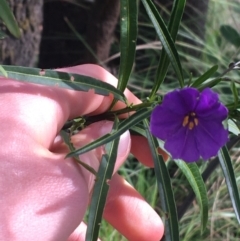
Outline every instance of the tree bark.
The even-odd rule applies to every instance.
[[[109,57],[110,50],[113,39],[116,26],[118,22],[120,11],[120,0],[96,0],[89,14],[88,23],[87,34],[86,38],[87,42],[93,51],[95,53],[96,57],[92,55],[89,51],[86,53],[85,58],[86,62],[95,63],[100,63],[105,60]]]
[[[8,0],[9,4],[12,10],[19,25],[22,34],[20,39],[15,39],[6,29],[5,25],[0,22],[0,29],[5,31],[9,35],[4,39],[0,41],[0,63],[9,65],[32,66],[36,65],[38,59],[42,28],[42,21],[43,17],[42,10],[43,0]]]

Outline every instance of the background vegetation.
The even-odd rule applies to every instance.
[[[176,41],[176,45],[184,72],[185,79],[194,79],[200,76],[214,65],[219,65],[216,75],[223,73],[228,67],[230,63],[240,61],[240,28],[238,21],[240,14],[240,0],[209,0],[207,13],[194,14],[189,18],[185,18],[180,27],[179,34]],[[89,62],[99,63],[110,70],[113,74],[118,75],[119,59],[119,45],[120,27],[117,20],[119,12],[115,12],[112,17],[112,29],[113,37],[106,47],[108,52],[103,56],[97,51],[99,47],[94,45],[96,41],[90,41],[92,35],[88,31],[94,19],[83,21],[85,17],[84,12],[93,11],[92,2],[70,0],[60,4],[58,1],[52,1],[59,6],[55,9],[57,18],[59,18],[64,27],[59,29],[59,20],[51,21],[46,14],[45,18],[41,48],[35,64],[42,68],[50,68]],[[206,182],[209,202],[209,218],[206,230],[201,234],[200,208],[195,200],[187,204],[191,197],[192,190],[185,177],[173,162],[169,161],[167,165],[171,178],[175,198],[178,209],[187,206],[186,212],[179,222],[180,240],[185,241],[195,240],[208,241],[222,240],[227,241],[237,241],[240,236],[239,228],[221,169],[217,166]],[[162,46],[150,21],[141,3],[139,9],[137,49],[135,61],[128,87],[141,98],[146,97],[149,92],[155,77]],[[133,185],[157,211],[162,216],[154,171],[142,166],[132,156],[129,159],[119,172],[125,177],[129,183]],[[232,98],[230,85],[233,79],[238,90],[240,82],[238,71],[233,71],[214,89],[220,93],[223,102],[227,101]],[[106,223],[103,220],[100,232],[101,240],[114,241],[120,241],[127,240],[122,237]],[[162,94],[176,87],[177,81],[173,70],[170,66],[166,80],[158,92]],[[231,151],[236,180],[239,188],[240,174],[238,146]],[[161,4],[165,1],[155,1],[156,5],[167,23],[169,17],[169,6]],[[72,18],[65,8],[64,16],[57,12],[61,12],[61,4],[68,3],[69,12],[78,14],[79,18]],[[201,163],[198,168],[203,172],[209,163]],[[45,15],[49,10],[50,1],[45,0]],[[195,12],[199,11],[194,6],[189,7]],[[206,22],[205,26],[202,30],[202,22]],[[196,31],[196,28],[201,28],[201,32]]]
[[[238,21],[240,14],[240,1],[222,0],[210,0],[208,10],[206,17],[205,34],[205,38],[203,39],[197,35],[183,23],[179,32],[179,36],[176,43],[181,59],[181,63],[186,76],[191,78],[191,74],[195,77],[202,75],[208,69],[215,64],[219,65],[218,73],[222,73],[227,68],[230,63],[240,59],[240,37],[239,39],[240,27]],[[199,207],[195,199],[191,204],[182,218],[179,223],[180,237],[180,241],[237,241],[240,237],[239,224],[235,216],[229,196],[225,181],[221,168],[218,166],[212,173],[209,179],[206,183],[206,187],[208,191],[209,205],[209,220],[205,232],[201,234]],[[143,12],[140,13],[139,32],[142,43],[136,46],[138,50],[137,54],[136,63],[129,85],[137,95],[142,96],[149,91],[148,86],[150,86],[155,74],[158,61],[159,52],[161,48],[161,43],[157,40],[155,31]],[[122,174],[126,177],[129,182],[134,185],[152,206],[160,213],[157,187],[153,173],[140,164],[132,163],[131,158],[121,170]],[[179,207],[186,201],[191,190],[191,188],[182,173],[174,167],[174,164],[168,163],[169,169],[172,174],[172,182],[176,203]],[[108,240],[116,241],[125,239],[121,237],[105,223],[101,229],[101,237],[109,237]],[[240,187],[239,149],[236,146],[232,153],[234,169],[238,187]],[[231,98],[230,91],[230,81],[225,81],[215,89],[220,93],[224,100]],[[173,88],[176,83],[170,69],[170,74],[166,77],[170,80],[162,86],[160,92],[164,92]],[[239,81],[239,72],[231,72],[229,77]],[[187,43],[181,38],[186,37],[193,41]],[[198,26],[198,19],[189,19]],[[203,171],[208,164],[202,164]],[[233,28],[238,34],[234,33],[231,28]]]

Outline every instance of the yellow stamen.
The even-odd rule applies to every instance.
[[[191,121],[191,123],[190,121],[188,127],[191,131],[194,127],[194,122]]]
[[[190,113],[184,117],[182,125],[184,126],[182,127],[186,127],[186,126],[190,129],[188,130],[192,130],[195,126],[197,126],[199,122],[195,112],[192,112]]]
[[[197,126],[199,122],[197,118],[194,118],[194,122],[195,126]]]
[[[187,116],[189,115],[185,116],[182,124],[184,127],[189,123],[189,116]]]

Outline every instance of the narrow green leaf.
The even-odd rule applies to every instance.
[[[235,102],[234,102],[230,103],[229,103],[225,105],[229,110],[234,111],[236,115],[233,116],[238,117],[240,116],[240,108],[239,110],[240,106],[240,103],[237,104],[237,107]]]
[[[97,176],[95,186],[94,184],[93,192],[90,205],[89,213],[88,226],[86,236],[86,241],[94,241],[98,239],[99,230],[106,201],[109,188],[109,182],[112,176],[117,156],[117,151],[119,142],[119,138],[117,138],[112,142],[111,142],[106,145],[106,150],[107,154],[103,155],[100,164]],[[118,123],[116,120],[112,131],[116,131]]]
[[[92,142],[86,145],[81,148],[69,153],[66,157],[70,157],[82,154],[96,148],[109,142],[113,140],[118,137],[126,131],[130,129],[130,128],[146,118],[148,118],[150,115],[152,111],[151,109],[141,109],[141,110],[132,115],[128,118],[122,121],[119,125],[118,130],[115,131],[110,134],[107,134]]]
[[[220,31],[222,35],[225,39],[236,47],[239,48],[240,46],[240,35],[237,30],[232,27],[233,26],[227,25],[223,25],[220,27]]]
[[[175,202],[172,188],[171,184],[171,180],[166,166],[164,161],[161,155],[159,155],[157,151],[158,147],[158,143],[157,139],[150,134],[149,128],[149,124],[147,120],[144,120],[144,124],[146,132],[146,135],[148,140],[152,155],[154,163],[154,168],[157,180],[158,187],[161,204],[161,207],[166,216],[165,225],[165,241],[179,241],[179,231],[178,220]]]
[[[1,0],[0,3],[0,17],[6,25],[11,34],[17,38],[20,38],[21,34],[16,20],[6,0]]]
[[[69,133],[68,133],[65,131],[60,131],[60,135],[62,138],[64,142],[68,147],[70,151],[74,150],[75,149],[70,139],[70,137]]]
[[[96,94],[104,95],[108,96],[110,92],[117,99],[126,102],[126,98],[124,96],[122,92],[115,88],[111,85],[99,80],[86,76],[75,74],[55,71],[53,70],[43,70],[36,68],[31,68],[15,66],[8,66],[2,65],[2,66],[8,75],[8,77],[14,79],[26,82],[34,83],[44,85],[70,89],[74,90],[83,91],[88,91],[94,89]],[[4,75],[1,73],[0,71],[0,75]]]
[[[186,0],[175,0],[174,3],[170,17],[170,20],[168,26],[168,30],[174,42],[176,38],[181,21],[183,13],[185,8]],[[160,86],[163,82],[165,78],[169,65],[170,61],[168,57],[167,53],[164,48],[162,51],[160,60],[158,65],[156,77],[154,86],[150,95],[150,98],[154,97],[155,94],[158,90]]]
[[[135,135],[138,134],[136,135],[141,135],[146,137],[145,129],[142,125],[138,124],[139,125],[136,125],[132,127],[131,128],[130,130],[131,134]]]
[[[138,13],[137,0],[121,0],[120,4],[121,6],[120,25],[121,23],[121,33],[120,46],[121,50],[119,76],[118,86],[117,88],[122,91],[126,88],[128,81],[129,77],[131,73],[135,58],[136,45],[137,33],[137,25]]]
[[[7,73],[1,65],[0,66],[0,72],[2,75],[3,76],[7,78],[8,77]]]
[[[206,227],[208,219],[208,203],[207,192],[205,184],[202,178],[202,176],[196,163],[188,163],[188,164],[181,160],[175,160],[175,162],[186,177],[192,188],[196,196],[199,206],[200,204],[201,220],[201,232],[203,233]]]
[[[231,89],[233,93],[234,100],[235,106],[236,104],[236,107],[239,102],[238,90],[236,86],[234,81],[231,81]]]
[[[207,81],[202,85],[197,88],[200,90],[200,91],[205,89],[206,88],[211,88],[215,86],[224,79],[222,78],[216,78],[209,81]]]
[[[157,72],[154,85],[152,91],[150,95],[150,99],[154,98],[154,97],[160,86],[164,80],[168,69],[169,63],[171,62],[179,80],[180,86],[184,86],[181,64],[179,60],[178,54],[175,47],[174,42],[176,38],[178,30],[184,10],[186,0],[175,0],[174,3],[170,19],[169,24],[167,29],[161,17],[158,13],[153,4],[151,1],[143,2],[147,11],[149,11],[148,15],[149,15],[151,19],[163,45],[163,49],[161,55],[160,61],[158,65]],[[166,45],[164,41],[163,43],[161,39],[165,37],[161,35],[163,31],[166,36]],[[169,46],[174,49],[169,51]],[[154,20],[154,18],[151,14],[156,16]],[[175,55],[172,58],[171,53]],[[151,13],[152,9],[154,11]],[[149,8],[148,6],[149,3]],[[180,73],[180,78],[179,76]]]
[[[192,87],[196,87],[196,88],[198,87],[207,80],[215,73],[216,73],[217,69],[218,69],[218,65],[216,65],[212,67],[201,76],[194,81],[191,86]]]
[[[75,149],[75,148],[72,143],[71,140],[70,134],[62,130],[61,132],[60,130],[60,134],[65,144],[66,144],[70,151],[74,151]],[[93,174],[95,175],[97,174],[95,170],[90,166],[86,164],[87,163],[81,161],[79,158],[79,156],[76,156],[74,157],[78,164],[79,164],[89,171]]]
[[[239,128],[233,120],[229,119],[228,120],[227,124],[228,122],[228,130],[235,135],[238,136],[240,135],[240,131]]]
[[[184,11],[186,3],[186,0],[174,0],[174,2],[172,10],[170,16],[170,20],[168,25],[168,29],[171,35],[173,40],[175,41],[181,21]]]
[[[218,155],[220,163],[223,173],[224,174],[228,190],[232,203],[235,213],[237,219],[240,224],[240,201],[238,189],[235,177],[234,172],[231,161],[231,158],[228,151],[226,146],[225,146],[221,148],[221,149],[218,153]]]

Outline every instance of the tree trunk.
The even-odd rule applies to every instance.
[[[15,38],[6,30],[5,26],[1,23],[0,25],[0,29],[5,31],[9,35],[4,39],[0,41],[0,63],[3,64],[10,65],[31,66],[35,66],[37,62],[39,53],[39,47],[41,38],[42,26],[42,10],[43,0],[8,0],[9,4],[19,25],[22,34],[20,39]]]

